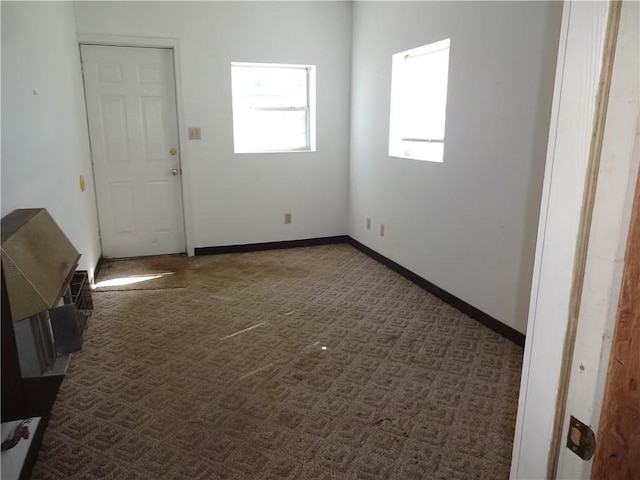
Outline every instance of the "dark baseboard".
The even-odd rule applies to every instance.
[[[434,295],[492,330],[520,346],[524,346],[525,338],[523,334],[449,293],[404,267],[391,260],[347,235],[328,237],[298,240],[212,247],[195,248],[194,252],[195,256],[234,253],[251,252],[276,249],[283,249],[341,243],[347,243]]]
[[[344,243],[348,241],[348,236],[336,236],[332,237],[325,237],[309,239],[296,240],[272,242],[249,244],[209,247],[194,248],[194,256],[234,253],[239,253],[260,251],[278,249],[283,249],[314,246],[340,243]]]
[[[411,271],[357,241],[351,237],[347,237],[347,242],[356,248],[427,291],[447,303],[484,325],[518,345],[523,347],[525,343],[525,335],[512,328],[442,289]]]

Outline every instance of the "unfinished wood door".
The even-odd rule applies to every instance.
[[[103,256],[108,257],[128,257],[177,253],[185,252],[185,244],[174,76],[173,53],[170,49],[82,45],[81,49],[90,135]]]

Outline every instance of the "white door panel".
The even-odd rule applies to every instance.
[[[96,189],[103,253],[104,257],[123,257],[179,253],[185,251],[185,243],[180,175],[171,174],[175,170],[180,173],[180,165],[172,51],[167,49],[99,46],[84,45],[81,47]]]
[[[110,202],[108,206],[112,213],[113,219],[114,233],[121,235],[132,234],[135,229],[135,221],[133,211],[130,207],[133,203],[133,187],[131,182],[110,182],[109,185],[110,194],[109,198]]]

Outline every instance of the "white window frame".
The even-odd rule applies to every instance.
[[[444,135],[440,138],[431,138],[427,134],[419,137],[407,135],[403,127],[403,112],[406,99],[411,94],[407,94],[410,89],[406,79],[406,62],[412,61],[420,57],[444,51],[450,52],[450,38],[436,42],[392,55],[392,78],[390,112],[389,141],[389,156],[437,162],[444,162]],[[412,151],[411,145],[419,143],[442,144],[442,149],[431,153],[423,153]],[[445,131],[446,111],[446,101],[445,99],[444,110],[438,113],[442,116],[442,131]],[[447,80],[449,61],[447,56]]]
[[[233,78],[232,81],[232,105],[234,137],[234,153],[242,154],[247,153],[276,153],[299,152],[312,152],[316,151],[316,121],[315,117],[316,79],[316,65],[285,64],[242,62],[231,62],[231,69],[236,67],[253,68],[282,68],[306,70],[306,105],[301,107],[292,106],[290,107],[264,107],[250,106],[251,109],[265,111],[301,111],[305,112],[306,145],[304,147],[285,149],[248,149],[238,148],[235,139],[235,134],[237,126],[235,113],[237,108],[241,108],[236,105],[233,90]]]

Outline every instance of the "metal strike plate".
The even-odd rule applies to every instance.
[[[569,426],[569,430],[567,436],[567,447],[582,459],[587,461],[591,459],[595,451],[595,436],[590,427],[584,424],[571,415]]]

